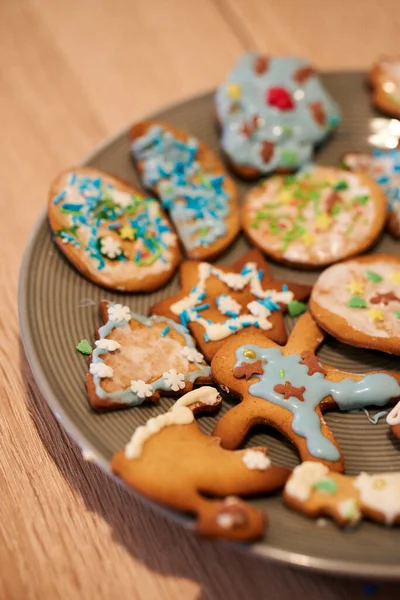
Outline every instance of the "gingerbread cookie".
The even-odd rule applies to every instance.
[[[231,267],[218,267],[210,264],[191,261],[184,262],[181,267],[180,274],[182,288],[179,293],[153,306],[151,310],[152,314],[162,315],[188,326],[203,354],[209,361],[229,337],[244,328],[261,329],[265,335],[280,343],[284,343],[287,338],[282,313],[287,310],[291,311],[305,310],[306,306],[299,302],[308,297],[310,290],[309,286],[273,280],[267,264],[258,250],[252,250],[245,255]]]
[[[96,409],[121,408],[140,405],[145,401],[157,401],[161,395],[180,395],[192,389],[194,383],[202,384],[210,382],[210,369],[205,363],[203,355],[196,349],[193,340],[185,328],[168,319],[159,317],[148,318],[132,313],[129,307],[103,301],[99,307],[105,324],[98,331],[98,339],[91,357],[89,372],[86,381],[90,405]]]
[[[400,58],[396,57],[384,57],[373,65],[370,71],[368,80],[373,90],[373,102],[374,106],[384,113],[399,118],[400,116]]]
[[[213,410],[219,406],[221,398],[215,388],[203,387],[188,393],[177,401],[170,411],[149,420],[144,426],[138,427],[126,447],[115,455],[111,462],[111,470],[133,488],[154,501],[180,511],[196,515],[195,529],[200,535],[241,540],[253,540],[263,535],[266,519],[264,513],[241,501],[236,495],[245,496],[271,492],[282,487],[291,471],[283,467],[272,466],[264,447],[233,452],[222,449],[218,439],[204,434],[197,425],[193,413],[203,410]]]
[[[341,341],[350,345],[375,349],[394,354],[400,354],[400,257],[383,254],[374,254],[361,257],[331,267],[323,272],[318,279],[313,289],[309,307],[314,318],[322,328]]]
[[[257,331],[240,333],[229,340],[216,354],[211,365],[213,378],[218,385],[241,397],[241,402],[222,417],[215,427],[213,434],[221,438],[223,447],[231,449],[239,447],[249,430],[257,424],[266,424],[275,428],[288,438],[297,448],[302,461],[308,460],[325,462],[334,471],[343,471],[344,461],[338,445],[324,420],[322,412],[330,408],[338,408],[343,411],[353,410],[372,405],[382,406],[400,396],[400,373],[379,372],[362,375],[340,371],[319,361],[314,353],[323,340],[324,335],[313,320],[310,314],[306,313],[299,318],[285,346],[281,347]]]
[[[180,261],[180,251],[177,237],[156,200],[144,197],[135,188],[111,175],[90,167],[78,167],[61,174],[53,183],[50,189],[48,213],[51,228],[58,246],[75,267],[88,279],[107,288],[125,291],[152,291],[164,285],[171,277]]]
[[[382,188],[385,194],[387,201],[388,215],[387,228],[394,237],[400,238],[400,152],[396,150],[387,151],[375,150],[372,155],[358,152],[347,153],[343,156],[342,161],[344,167],[354,172],[362,172],[372,176],[375,180]]]
[[[305,462],[295,468],[285,487],[284,494],[285,503],[310,517],[316,517],[322,515],[330,516],[341,526],[358,524],[363,515],[372,520],[389,525],[400,524],[400,473],[393,472],[370,475],[363,473],[356,477],[339,474],[331,471],[323,464],[312,462]]]
[[[264,181],[247,195],[243,210],[243,228],[250,241],[268,255],[279,261],[303,267],[318,267],[332,263],[362,252],[375,242],[385,224],[386,216],[386,200],[383,192],[373,179],[363,174],[354,174],[331,167],[313,166],[293,176],[276,176]]]
[[[214,259],[228,247],[236,237],[240,229],[238,210],[236,185],[227,174],[221,161],[205,144],[181,130],[171,125],[155,121],[145,121],[134,125],[130,131],[133,155],[145,186],[156,193],[165,208],[169,213],[188,257],[192,259]]]
[[[400,401],[391,411],[387,416],[387,422],[390,426],[393,434],[395,434],[393,435],[399,439],[400,439]]]
[[[221,129],[221,145],[235,171],[242,177],[253,178],[276,171],[291,172],[309,162],[315,145],[320,143],[339,123],[340,115],[338,107],[323,86],[316,73],[309,63],[300,58],[278,57],[267,57],[252,52],[241,57],[225,81],[219,86],[216,96],[216,105],[218,118]]]

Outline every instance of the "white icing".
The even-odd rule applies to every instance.
[[[184,357],[190,362],[195,363],[200,363],[204,361],[204,356],[194,348],[186,346],[182,348],[181,352]]]
[[[150,397],[153,393],[154,392],[153,387],[149,384],[142,380],[131,380],[130,385],[130,389],[140,398],[146,398]]]
[[[322,273],[312,291],[312,299],[322,307],[343,318],[355,329],[367,335],[381,338],[400,337],[400,319],[397,319],[395,313],[400,311],[400,301],[390,301],[387,305],[379,304],[373,304],[369,301],[378,293],[394,292],[396,296],[400,299],[400,284],[393,280],[393,273],[400,273],[399,262],[382,261],[362,262],[354,261],[333,265]],[[363,297],[367,304],[367,308],[353,308],[346,306],[353,294],[348,287],[353,280],[362,283],[364,287],[363,294],[358,294]],[[366,271],[372,271],[378,273],[383,279],[378,283],[370,282],[366,276]],[[384,321],[373,321],[368,314],[371,309],[378,309],[384,317]]]
[[[384,473],[372,475],[366,473],[362,473],[354,480],[353,484],[359,492],[362,504],[366,507],[384,515],[385,521],[387,525],[391,525],[400,514],[400,473]]]
[[[131,318],[131,311],[129,307],[125,305],[119,304],[114,304],[108,307],[108,315],[110,320],[118,322],[125,321],[129,322]]]
[[[223,314],[228,315],[233,317],[239,315],[240,311],[241,311],[242,307],[235,299],[230,296],[226,294],[223,294],[218,297],[216,301],[219,311]]]
[[[168,371],[163,373],[162,376],[164,378],[166,386],[173,391],[177,391],[184,388],[186,384],[184,374],[176,372],[176,369],[171,369]]]
[[[339,502],[337,506],[337,510],[339,515],[344,519],[348,521],[353,524],[357,523],[361,518],[362,514],[358,507],[357,502],[354,498],[348,498]]]
[[[146,424],[137,428],[134,433],[131,439],[125,447],[125,455],[127,459],[135,459],[140,457],[144,446],[145,442],[155,434],[167,426],[176,425],[183,425],[192,423],[194,420],[194,416],[190,408],[183,406],[176,407],[178,408],[173,407],[171,411],[160,415],[156,417],[149,419]]]
[[[118,349],[120,349],[120,345],[117,341],[105,338],[95,341],[95,345],[100,348],[107,351],[112,352]]]
[[[263,471],[271,466],[271,462],[269,458],[265,454],[265,453],[259,450],[255,450],[249,449],[244,454],[242,458],[243,462],[249,470],[259,470]]]
[[[100,378],[112,378],[114,374],[113,369],[109,366],[104,363],[91,363],[90,366],[90,372],[91,374]]]
[[[400,402],[398,402],[398,404],[391,410],[386,419],[388,424],[391,426],[398,425],[400,424]]]
[[[191,391],[187,393],[179,399],[176,402],[173,407],[174,410],[181,406],[191,406],[194,404],[198,404],[211,406],[215,406],[221,402],[221,397],[216,389],[209,386],[204,386],[197,389]]]
[[[129,206],[132,202],[132,196],[129,194],[113,188],[110,192],[113,200],[118,204],[124,208]]]
[[[101,253],[111,259],[116,258],[121,252],[121,245],[119,241],[110,236],[107,236],[100,239],[100,249]]]
[[[310,498],[313,487],[315,483],[329,475],[329,469],[320,462],[307,461],[297,466],[293,471],[292,474],[285,487],[285,492],[290,496],[302,502],[306,501]]]

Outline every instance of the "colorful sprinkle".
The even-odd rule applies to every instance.
[[[352,295],[362,295],[364,292],[365,287],[363,282],[352,279],[347,286],[346,286]]]
[[[366,272],[366,276],[369,281],[373,283],[379,283],[384,280],[383,279],[382,276],[377,273],[373,271],[367,270]]]
[[[282,369],[280,369],[279,374],[280,374],[280,378],[283,379],[285,378],[285,371]]]
[[[92,353],[93,349],[90,343],[87,339],[82,339],[76,346],[76,348],[80,353],[85,355],[89,355]]]
[[[328,478],[321,480],[314,483],[313,487],[319,491],[323,493],[330,494],[334,494],[337,490],[337,485],[334,479]]]
[[[351,308],[362,309],[367,307],[367,303],[363,297],[359,295],[353,295],[350,299],[347,304],[347,306]]]
[[[165,337],[167,335],[171,328],[168,324],[163,330],[161,333],[161,337]]]
[[[400,271],[396,271],[398,272],[393,272],[390,277],[393,282],[397,284],[400,284]]]
[[[380,322],[384,321],[384,317],[383,313],[380,309],[374,308],[372,309],[370,309],[367,314],[371,321],[376,322]]]
[[[307,305],[305,303],[295,300],[293,300],[288,303],[288,312],[291,317],[297,317],[304,313],[307,309]]]

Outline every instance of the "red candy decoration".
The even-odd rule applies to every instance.
[[[266,102],[271,106],[278,108],[283,111],[284,110],[290,110],[294,109],[295,105],[294,101],[291,95],[285,88],[281,87],[273,87],[266,91]]]

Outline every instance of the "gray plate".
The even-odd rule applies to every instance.
[[[22,335],[27,357],[41,391],[59,420],[81,447],[94,451],[100,466],[108,471],[108,462],[114,452],[126,444],[135,428],[170,405],[171,400],[163,400],[157,406],[143,407],[101,415],[91,413],[86,400],[84,378],[87,371],[87,359],[75,350],[75,344],[82,338],[92,339],[99,324],[98,305],[101,299],[117,300],[129,304],[134,311],[145,314],[151,305],[179,290],[177,276],[163,289],[153,294],[129,295],[108,292],[88,282],[70,266],[53,244],[44,214],[32,235],[25,254],[20,277],[19,306]],[[323,526],[285,508],[280,497],[253,500],[253,505],[267,509],[271,521],[265,539],[250,548],[255,552],[266,557],[295,565],[333,572],[367,576],[400,578],[400,528],[390,529],[364,521],[356,531],[341,531],[330,521]],[[376,426],[370,424],[364,413],[347,414],[332,412],[326,418],[343,450],[348,474],[358,474],[362,469],[370,472],[400,470],[400,444],[394,441],[384,420]],[[350,150],[368,150],[368,137],[372,113],[362,73],[325,74],[323,80],[343,109],[343,123],[333,139],[318,154],[317,161],[335,164],[344,152]],[[155,117],[175,124],[204,140],[219,154],[212,94],[206,94],[160,112]],[[327,339],[320,352],[321,359],[338,367],[362,372],[375,368],[399,369],[399,358],[381,353],[348,347],[332,339]],[[108,141],[86,160],[85,164],[97,167],[140,185],[131,161],[128,136],[125,131]],[[274,463],[295,467],[298,461],[295,450],[273,430],[256,430],[247,441],[247,445],[267,445]],[[277,276],[305,282],[314,282],[317,272],[301,272],[275,265],[272,272]],[[218,263],[228,264],[238,257],[249,247],[242,236]],[[398,245],[385,234],[376,249],[397,254]],[[210,433],[218,417],[207,416],[200,419],[201,428]],[[249,186],[239,183],[242,196]],[[225,400],[222,413],[232,406]],[[288,317],[287,325],[289,330],[293,324]]]

